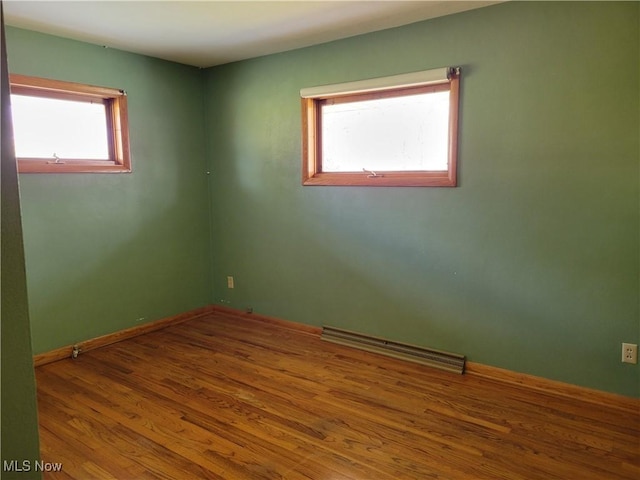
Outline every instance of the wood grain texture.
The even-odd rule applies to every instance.
[[[275,326],[281,328],[294,330],[299,333],[303,333],[316,336],[320,336],[323,328],[290,321],[257,313],[247,313],[240,310],[225,306],[219,305],[212,305],[210,308],[213,313],[225,314],[252,321],[257,321]]]
[[[640,399],[582,387],[531,375],[519,373],[508,370],[467,361],[465,372],[469,375],[481,377],[502,383],[519,386],[537,392],[550,394],[556,396],[561,396],[601,405],[605,408],[614,408],[633,413],[640,413]]]
[[[636,479],[640,470],[640,414],[561,396],[555,396],[475,376],[461,376],[321,341],[317,336],[252,318],[220,311],[85,353],[79,357],[41,366],[36,368],[43,461],[63,462],[63,472],[47,474],[45,478],[78,479],[106,478],[129,479],[381,479]]]
[[[137,336],[161,329],[209,314],[214,310],[214,306],[206,306],[186,312],[170,317],[150,322],[123,330],[86,340],[77,342],[76,344],[64,346],[54,350],[40,354],[34,355],[34,364],[36,367],[71,357],[73,346],[77,345],[83,353]]]

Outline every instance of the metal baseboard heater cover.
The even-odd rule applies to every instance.
[[[327,341],[347,346],[425,365],[447,371],[460,374],[464,373],[465,363],[465,356],[401,343],[327,326],[323,326],[321,339]]]

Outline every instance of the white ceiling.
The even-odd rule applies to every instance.
[[[500,2],[492,1],[343,1],[339,0],[307,1],[296,0],[282,1],[219,1],[215,0],[195,1],[178,0],[166,1],[116,1],[110,0],[60,1],[4,0],[5,23],[9,25],[147,55],[199,67],[207,67],[326,42],[481,7]]]

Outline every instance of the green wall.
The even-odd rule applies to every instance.
[[[20,199],[17,170],[12,139],[13,134],[9,105],[9,90],[4,23],[2,17],[0,38],[1,52],[1,95],[0,102],[2,115],[0,121],[1,143],[0,194],[0,256],[1,272],[0,341],[1,414],[0,464],[16,461],[19,466],[32,465],[39,459],[39,447],[35,383],[32,358],[23,239],[21,224]],[[2,478],[8,479],[24,477],[22,473],[15,471],[2,472]],[[39,473],[30,472],[29,477],[33,479],[42,478]],[[2,7],[0,3],[0,16],[3,17]]]
[[[8,29],[9,65],[12,72],[124,88],[128,93],[134,173],[121,175],[20,175],[33,348],[38,353],[170,315],[214,302],[313,325],[331,325],[464,354],[472,361],[622,394],[640,397],[640,368],[620,363],[621,342],[640,343],[639,124],[639,4],[634,2],[512,2],[380,32],[200,71],[186,66],[17,29]],[[446,65],[463,66],[458,188],[301,187],[300,87],[422,70]],[[236,289],[226,289],[226,275],[235,276]]]
[[[209,303],[209,227],[201,73],[198,69],[115,50],[13,28],[7,28],[10,72],[125,89],[128,94],[131,151],[133,170],[132,174],[24,174],[20,175],[30,310],[34,352],[39,353],[147,322],[171,316]]]
[[[631,396],[640,396],[639,367],[620,363],[621,342],[639,343],[639,26],[639,3],[513,2],[294,51],[208,69],[206,85],[211,182],[213,301],[307,324],[335,326],[468,355],[468,360]],[[463,67],[458,188],[301,187],[301,140],[299,88],[427,69],[456,64]],[[226,289],[226,275],[235,276],[235,290]]]

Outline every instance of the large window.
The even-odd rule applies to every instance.
[[[303,117],[303,185],[418,186],[456,186],[458,101],[460,68],[439,69],[348,83],[301,89]]]
[[[122,90],[11,74],[11,100],[14,128],[14,139],[19,173],[131,172],[129,149],[126,94]]]

